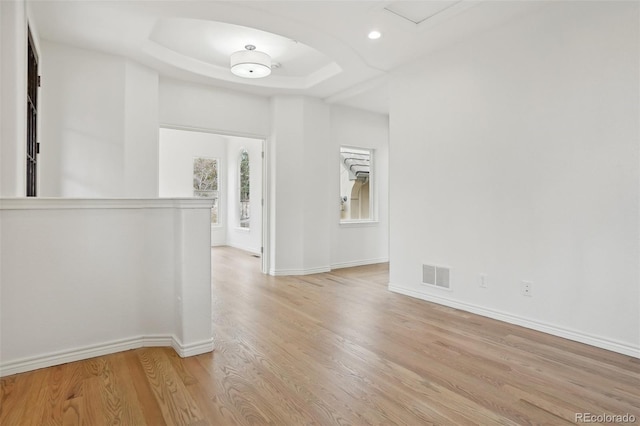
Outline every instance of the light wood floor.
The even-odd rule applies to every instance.
[[[569,424],[575,422],[575,413],[633,414],[640,421],[640,360],[387,292],[388,271],[386,265],[365,266],[304,277],[270,277],[259,274],[259,259],[232,248],[213,249],[213,318],[216,352],[182,360],[168,348],[144,348],[12,376],[1,380],[0,425],[84,424],[89,425],[354,425]]]

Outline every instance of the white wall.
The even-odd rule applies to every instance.
[[[253,136],[264,139],[270,132],[270,106],[268,98],[162,77],[160,81],[159,112],[160,122],[162,126],[205,131],[228,135],[227,141],[233,140],[237,136]],[[239,235],[242,231],[237,231],[231,221],[224,229],[214,230],[212,240],[215,245],[229,244],[253,252],[259,252],[261,243],[258,241],[261,224],[250,231],[250,235]],[[224,191],[223,213],[227,224],[227,211],[232,207],[227,202],[227,191]],[[226,168],[223,177],[227,175]],[[226,154],[223,161],[227,161]]]
[[[124,194],[124,148],[123,144],[124,128],[123,112],[124,108],[125,62],[123,58],[75,48],[44,40],[43,44],[43,58],[46,64],[41,92],[42,153],[41,158],[41,195],[48,197],[116,197]]]
[[[388,123],[386,117],[349,108],[328,105],[317,99],[298,97],[279,96],[271,99],[165,78],[160,78],[160,122],[167,127],[202,129],[225,134],[264,137],[269,136],[267,143],[271,163],[270,176],[271,249],[270,272],[276,274],[312,273],[330,268],[385,261],[388,257],[387,178]],[[379,223],[366,226],[339,227],[335,206],[339,191],[337,180],[340,144],[372,146],[379,157]],[[227,244],[240,246],[251,251],[258,251],[258,234],[254,235],[252,224],[251,238],[238,239],[235,231],[227,231]],[[229,209],[234,207],[229,200]]]
[[[268,154],[270,158],[269,194],[270,200],[269,206],[270,212],[270,248],[269,271],[271,275],[304,273],[303,260],[303,234],[302,229],[304,217],[299,207],[300,201],[297,185],[298,179],[291,177],[303,176],[303,142],[304,124],[301,98],[287,97],[273,97],[271,101],[271,134],[269,140]]]
[[[219,225],[211,225],[211,242],[213,246],[225,245],[227,241],[227,170],[227,139],[218,135],[202,132],[189,131],[161,128],[160,132],[159,147],[159,197],[193,197],[193,162],[195,157],[214,158],[219,159],[219,170],[218,181],[220,198],[218,207]]]
[[[400,292],[520,324],[640,357],[639,196],[639,56],[638,3],[588,2],[554,2],[523,17],[413,63],[394,73],[391,94],[390,146],[391,242],[391,289]],[[440,291],[421,285],[421,264],[427,262],[452,267],[452,292]],[[522,296],[520,280],[533,281],[533,297]],[[479,288],[479,273],[488,275],[488,289]]]
[[[41,136],[42,144],[41,167],[41,195],[51,197],[157,197],[157,102],[158,80],[157,73],[119,57],[46,41],[42,41],[42,55],[45,63],[41,93]]]
[[[240,136],[251,136],[264,137],[269,134],[269,102],[267,98],[224,89],[176,80],[162,77],[160,81],[159,113],[161,125],[168,127],[174,126],[208,130],[218,133]]]
[[[6,36],[3,36],[4,30],[8,25],[4,23],[3,18],[6,14],[3,10],[2,4],[0,4],[0,167],[3,169],[0,172],[0,196],[4,195],[4,168],[5,136],[3,130],[3,123],[4,101],[3,90],[4,92],[5,81],[3,78],[3,65],[6,59],[5,58],[4,53],[6,49],[3,45],[3,39],[6,39]],[[12,195],[11,193],[6,195]]]
[[[1,1],[0,6],[0,195],[13,197],[25,195],[26,185],[25,177],[26,171],[26,87],[27,15],[24,1]]]
[[[1,237],[0,280],[3,284],[0,304],[0,376],[142,346],[173,346],[182,357],[212,351],[210,264],[208,225],[210,203],[205,200],[101,200],[1,199],[0,204]]]
[[[293,195],[294,199],[299,197],[303,202],[304,269],[309,272],[322,269],[331,264],[331,227],[333,206],[326,202],[330,195],[331,189],[327,179],[326,172],[330,167],[330,159],[329,142],[331,135],[331,128],[330,107],[321,100],[307,97],[303,99],[304,137],[303,157],[298,160],[302,162],[302,174],[295,176],[290,176],[289,179],[295,181],[297,186],[297,191],[292,193],[284,190],[284,196]],[[290,140],[289,142],[300,143],[300,141]],[[278,161],[277,166],[282,164]]]
[[[124,197],[154,197],[158,195],[158,95],[159,89],[158,72],[128,61],[125,64],[124,124]]]
[[[257,254],[261,253],[262,237],[262,207],[261,203],[262,195],[262,140],[249,138],[227,137],[227,193],[228,197],[227,230],[227,245]],[[239,189],[239,166],[240,154],[245,148],[249,155],[250,179],[250,228],[240,228]]]
[[[272,188],[281,198],[277,230],[281,242],[279,256],[281,273],[307,272],[327,269],[333,264],[338,266],[384,260],[385,256],[372,249],[379,247],[384,251],[387,244],[377,246],[379,230],[368,229],[332,230],[336,224],[332,213],[332,197],[338,187],[327,180],[326,173],[332,168],[333,137],[340,137],[342,130],[331,133],[330,107],[317,99],[299,98],[300,111],[287,110],[279,114],[282,125],[277,129],[271,129],[271,105],[267,98],[165,78],[158,79],[157,73],[120,57],[44,41],[42,47],[45,83],[41,91],[41,138],[42,142],[40,195],[50,197],[152,197],[158,195],[158,122],[174,127],[204,129],[230,134],[263,137],[272,133],[286,142],[277,162],[272,163],[281,184]],[[246,237],[228,241],[232,244],[243,245],[252,251],[258,249],[257,235],[252,235],[249,241]],[[291,201],[293,210],[285,206],[290,202],[291,182],[296,182],[295,189],[302,198],[301,202]],[[299,231],[291,232],[289,226],[294,215],[300,222]],[[228,240],[225,235],[213,235],[216,243]],[[296,240],[299,251],[285,242],[291,239]],[[361,238],[368,244],[349,244]],[[303,147],[296,146],[299,136],[304,142]],[[355,128],[367,126],[365,119]],[[334,245],[331,241],[333,236],[339,236]],[[14,165],[23,162],[14,160],[9,163]],[[18,186],[24,190],[22,181]]]
[[[329,152],[330,122],[329,107],[320,100],[296,96],[279,96],[272,98],[272,131],[269,152],[271,163],[270,187],[272,228],[270,242],[271,246],[270,273],[275,275],[306,274],[330,270],[330,210],[327,202],[330,190],[326,175],[329,168]]]
[[[346,267],[358,265],[384,262],[388,261],[389,231],[388,183],[389,179],[388,167],[389,136],[388,117],[356,109],[334,105],[331,109],[330,166],[328,170],[328,181],[331,186],[329,199],[331,224],[331,262],[332,268]],[[378,209],[377,220],[370,223],[350,223],[340,224],[339,200],[340,194],[340,146],[360,147],[374,150],[374,159],[372,169],[375,203]]]

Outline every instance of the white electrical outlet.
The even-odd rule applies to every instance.
[[[533,287],[533,283],[529,281],[521,281],[521,290],[523,295],[528,297],[532,297]]]
[[[487,275],[483,273],[482,273],[480,274],[479,275],[479,284],[480,288],[488,288]]]

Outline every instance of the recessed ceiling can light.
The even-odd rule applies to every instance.
[[[380,38],[382,34],[378,31],[376,30],[374,30],[370,32],[369,31],[368,38],[372,40],[376,40]]]
[[[268,54],[255,50],[257,48],[252,45],[246,45],[244,50],[235,52],[231,55],[230,60],[231,72],[235,75],[245,78],[260,78],[265,77],[271,74],[271,69],[272,65],[271,58]]]

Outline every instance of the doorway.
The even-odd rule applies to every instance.
[[[27,74],[27,133],[26,156],[26,197],[37,197],[37,183],[38,179],[37,174],[38,167],[37,162],[39,151],[39,145],[37,141],[38,117],[38,90],[40,83],[38,72],[38,58],[30,29],[28,29]]]
[[[205,197],[214,199],[211,217],[211,246],[227,246],[242,250],[258,257],[263,257],[265,236],[263,196],[265,192],[263,151],[265,143],[263,139],[231,135],[219,134],[212,131],[170,128],[161,127],[159,134],[159,197]],[[263,265],[267,265],[263,258]]]

